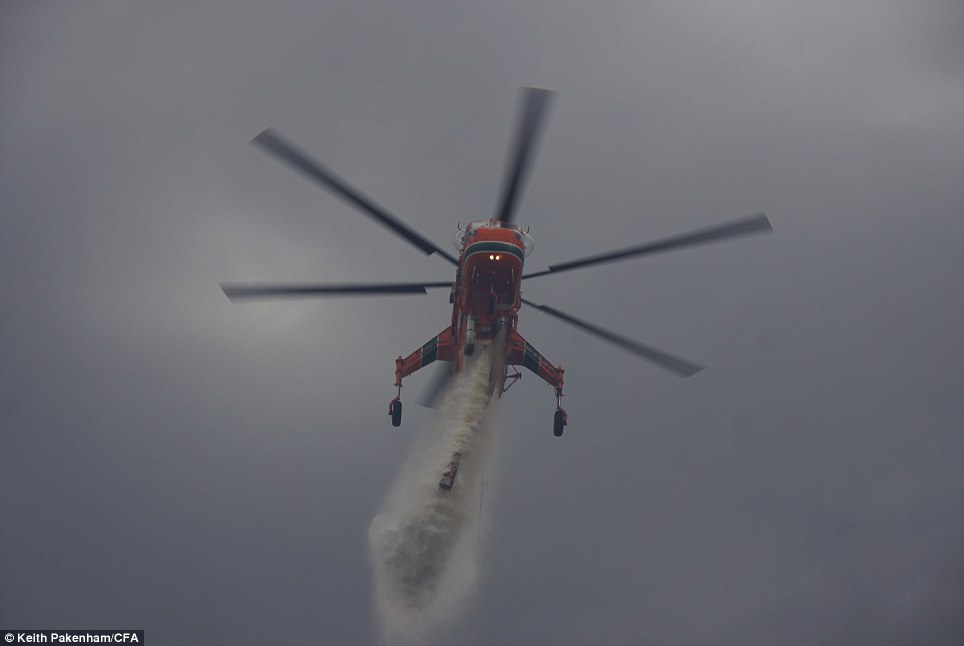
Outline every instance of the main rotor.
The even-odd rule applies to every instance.
[[[354,206],[361,212],[427,255],[435,254],[456,266],[459,261],[358,190],[321,163],[313,159],[269,128],[257,135],[252,142]],[[523,88],[516,130],[509,150],[501,187],[493,218],[482,222],[481,226],[510,227],[523,234],[527,238],[526,255],[532,251],[531,237],[514,223],[519,204],[553,93],[545,89]],[[686,233],[612,251],[552,265],[546,269],[522,275],[520,279],[525,280],[621,260],[631,259],[752,234],[773,231],[768,218],[762,213],[758,213]],[[228,299],[343,295],[393,295],[411,293],[425,293],[428,288],[452,287],[452,281],[411,283],[232,285],[221,285]],[[699,371],[703,367],[590,323],[550,306],[536,304],[523,298],[522,303],[684,377]],[[463,228],[455,239],[466,234]]]

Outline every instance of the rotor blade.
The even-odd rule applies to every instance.
[[[586,266],[657,253],[679,248],[708,243],[732,237],[772,231],[772,226],[763,212],[738,219],[722,225],[718,225],[644,244],[607,253],[549,266],[549,269],[524,275],[523,279],[558,273]]]
[[[451,282],[428,283],[340,284],[279,284],[257,285],[238,285],[222,284],[221,289],[230,300],[250,298],[295,297],[328,296],[337,295],[379,295],[424,294],[427,288],[444,287],[451,287]]]
[[[372,201],[318,162],[310,159],[269,127],[258,135],[251,141],[269,151],[307,176],[317,181],[376,220],[428,255],[435,252],[453,264],[457,264],[456,259],[413,230],[400,220]]]
[[[434,371],[431,377],[431,381],[424,389],[419,400],[417,401],[418,405],[428,408],[434,408],[450,382],[450,364],[447,362],[441,362]]]
[[[524,88],[522,111],[520,115],[515,138],[515,144],[510,155],[503,182],[501,199],[497,212],[499,220],[509,223],[513,221],[516,206],[519,194],[524,186],[530,165],[531,155],[537,141],[544,112],[552,93],[544,89]]]
[[[704,369],[704,367],[690,362],[609,331],[548,306],[536,304],[522,298],[522,302],[583,330],[610,343],[650,361],[683,377],[689,377]]]

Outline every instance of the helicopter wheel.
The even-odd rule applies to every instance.
[[[390,413],[393,427],[399,427],[401,423],[402,409],[402,403],[399,399],[392,402],[390,409]]]
[[[565,424],[565,420],[563,410],[557,409],[554,416],[554,421],[553,432],[556,437],[561,437],[563,434]]]

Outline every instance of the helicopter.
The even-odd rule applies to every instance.
[[[479,351],[497,351],[491,365],[490,389],[500,397],[522,376],[519,366],[530,370],[554,389],[556,400],[552,432],[559,438],[568,424],[568,415],[562,406],[564,369],[548,360],[518,332],[519,313],[523,306],[539,311],[685,378],[699,372],[704,367],[591,323],[548,305],[535,303],[522,297],[521,281],[611,262],[644,256],[772,230],[766,214],[758,213],[674,236],[548,266],[545,270],[524,273],[525,260],[534,248],[532,237],[514,220],[553,93],[545,89],[523,88],[514,141],[510,148],[497,208],[491,218],[460,226],[454,240],[458,257],[446,252],[270,128],[255,136],[251,142],[338,196],[427,255],[436,255],[455,266],[455,281],[340,284],[271,284],[253,285],[221,284],[222,290],[229,299],[366,295],[426,294],[428,289],[448,288],[452,308],[450,324],[415,351],[395,359],[395,396],[389,403],[388,412],[393,426],[400,427],[402,416],[402,379],[439,360],[451,364],[430,389],[429,403],[452,377],[463,369],[467,358]],[[454,454],[439,484],[442,489],[451,489],[458,469],[459,455]]]

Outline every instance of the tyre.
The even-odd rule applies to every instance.
[[[397,400],[392,403],[391,410],[391,418],[393,427],[399,427],[401,423],[402,411],[402,402],[399,400]]]
[[[554,417],[554,421],[553,432],[556,437],[561,437],[563,434],[565,423],[564,415],[562,410],[556,410]]]

